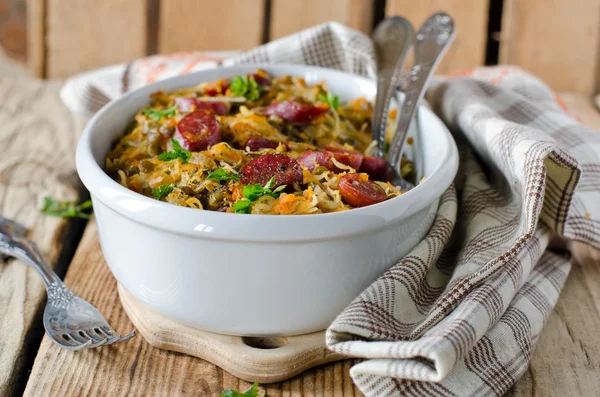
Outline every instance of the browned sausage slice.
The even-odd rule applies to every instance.
[[[281,102],[275,102],[264,108],[264,114],[267,116],[276,115],[286,121],[293,123],[309,123],[316,118],[329,111],[328,106],[316,106],[304,104],[293,101],[283,101]]]
[[[338,184],[338,188],[341,194],[343,201],[354,207],[362,207],[379,203],[385,201],[386,197],[386,194],[383,188],[374,182],[369,180],[364,174],[357,174],[354,173],[350,174],[342,175]]]
[[[358,171],[362,173],[366,173],[374,180],[384,180],[386,175],[387,165],[386,161],[380,158],[368,156],[364,156],[362,163]]]
[[[249,138],[245,146],[249,148],[251,152],[252,151],[257,151],[261,149],[268,148],[274,149],[278,147],[279,143],[275,141],[273,141],[269,139],[256,137],[256,138]]]
[[[356,170],[361,166],[363,155],[356,153],[346,153],[338,152],[334,153],[327,151],[306,151],[298,158],[298,162],[305,166],[309,171],[313,172],[315,168],[319,165],[335,172],[339,172],[348,171],[339,168],[332,161],[333,158],[343,164],[350,166]]]
[[[289,156],[281,154],[266,154],[258,157],[248,163],[240,172],[240,182],[244,185],[260,183],[263,187],[270,179],[274,177],[275,187],[283,185],[292,186],[294,182],[302,183],[302,169],[299,163]]]
[[[337,152],[339,153],[333,153],[334,158],[339,162],[343,164],[347,165],[351,167],[355,170],[359,169],[363,161],[363,155],[359,153],[343,153]],[[338,167],[335,168],[338,169]]]
[[[175,97],[174,99],[178,107],[179,112],[186,113],[192,111],[192,109],[197,111],[199,110],[203,110],[207,112],[221,115],[225,115],[229,113],[230,109],[230,105],[224,102],[213,102],[203,101],[199,99],[195,98],[185,97]]]
[[[333,168],[333,164],[331,160],[333,156],[333,154],[329,152],[319,151],[314,151],[310,150],[303,153],[297,159],[299,163],[303,165],[312,173],[317,166],[322,166],[326,168],[331,170]]]
[[[220,125],[216,117],[203,111],[196,111],[187,115],[178,123],[176,131],[173,136],[181,145],[184,148],[191,151],[200,151],[204,150],[209,146],[213,145],[219,142],[221,138],[221,132]]]

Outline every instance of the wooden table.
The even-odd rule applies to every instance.
[[[116,283],[106,265],[98,242],[95,222],[70,221],[40,216],[38,209],[44,195],[65,199],[83,199],[87,196],[75,176],[74,165],[75,143],[86,121],[71,115],[58,98],[61,81],[39,81],[27,76],[21,70],[0,61],[0,144],[3,150],[0,159],[0,214],[18,221],[31,228],[31,236],[38,244],[46,257],[73,290],[98,308],[118,332],[127,333],[133,328],[122,308],[116,290]],[[164,395],[217,396],[225,388],[245,389],[249,385],[207,362],[180,354],[162,351],[152,347],[140,336],[124,344],[77,352],[63,351],[42,334],[41,318],[45,293],[41,280],[25,265],[16,261],[0,265],[0,395],[53,396],[87,395],[136,396]],[[596,396],[600,389],[600,266],[589,265],[585,267],[574,266],[560,299],[543,332],[528,371],[509,392],[509,396]],[[352,396],[361,394],[351,381],[349,370],[355,361],[348,360],[313,369],[289,381],[267,386],[268,396]],[[585,123],[600,129],[600,115],[585,96],[565,93],[560,96]],[[581,250],[579,256],[589,251]]]

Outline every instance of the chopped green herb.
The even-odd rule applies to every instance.
[[[173,189],[173,185],[162,185],[157,188],[152,188],[152,193],[155,198],[159,200],[164,197],[168,195]]]
[[[264,195],[264,191],[263,187],[259,184],[255,184],[253,185],[248,185],[244,186],[243,191],[243,196],[249,200],[251,201],[255,201],[257,200]]]
[[[243,393],[232,389],[223,390],[221,395],[219,396],[222,397],[258,397],[259,390],[258,387],[258,383],[254,383],[249,389],[244,392]],[[262,396],[265,397],[265,395]]]
[[[244,186],[243,191],[243,196],[252,201],[256,201],[261,197],[266,195],[271,197],[278,198],[282,191],[285,189],[286,185],[280,186],[273,190],[275,177],[272,177],[265,185],[264,187],[259,184],[249,185]]]
[[[252,206],[252,202],[246,199],[242,199],[235,202],[232,208],[236,213],[244,213],[248,214],[251,212]]]
[[[260,95],[260,89],[253,76],[247,76],[243,75],[241,76],[237,76],[232,79],[230,87],[231,92],[236,96],[242,96],[249,100],[253,101],[259,99]]]
[[[187,150],[182,148],[177,140],[171,139],[173,146],[173,150],[161,153],[157,158],[161,161],[168,161],[176,159],[181,159],[183,163],[187,163],[191,157],[191,152]]]
[[[78,218],[89,219],[91,214],[83,211],[92,207],[92,203],[91,200],[87,200],[78,205],[74,202],[68,201],[58,201],[47,195],[44,199],[44,204],[40,211],[44,215],[67,218]]]
[[[265,185],[264,187],[259,184],[246,185],[243,189],[243,195],[246,199],[239,200],[231,207],[238,213],[250,213],[252,202],[253,202],[264,196],[270,196],[274,198],[278,198],[283,190],[286,188],[286,185],[281,185],[273,190],[275,183],[275,177],[272,177]]]
[[[329,107],[337,112],[339,108],[339,96],[335,95],[330,92],[329,91],[327,95],[321,93],[318,97],[322,102],[326,102],[329,106]]]
[[[238,181],[240,177],[236,174],[227,172],[224,168],[220,168],[215,171],[211,172],[210,172],[207,178],[209,180],[220,181],[218,182],[225,181]]]
[[[169,117],[175,115],[177,110],[178,106],[176,103],[173,107],[163,110],[156,110],[151,108],[145,109],[143,110],[143,114],[155,120],[155,121],[159,121],[162,117]]]

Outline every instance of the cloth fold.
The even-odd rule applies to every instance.
[[[600,246],[600,148],[600,135],[571,118],[543,82],[516,67],[479,68],[451,77],[435,79],[427,99],[452,132],[460,148],[461,165],[455,182],[443,195],[434,224],[423,241],[370,286],[341,313],[327,331],[327,344],[332,350],[366,359],[351,369],[352,379],[367,396],[475,396],[502,395],[525,371],[541,331],[559,295],[571,266],[567,255],[546,251],[552,234]],[[264,45],[244,53],[215,54],[195,53],[155,56],[69,78],[61,94],[66,105],[76,112],[93,113],[103,104],[129,90],[163,78],[215,66],[243,63],[296,63],[325,66],[371,77],[376,74],[372,46],[369,37],[337,23],[327,23]]]

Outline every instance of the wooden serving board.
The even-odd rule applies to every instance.
[[[248,382],[269,383],[286,380],[312,367],[346,358],[342,355],[331,351],[325,346],[325,331],[290,337],[241,337],[213,333],[177,323],[139,302],[120,285],[117,286],[121,302],[130,319],[144,338],[154,347],[187,354],[209,361],[237,377]]]

